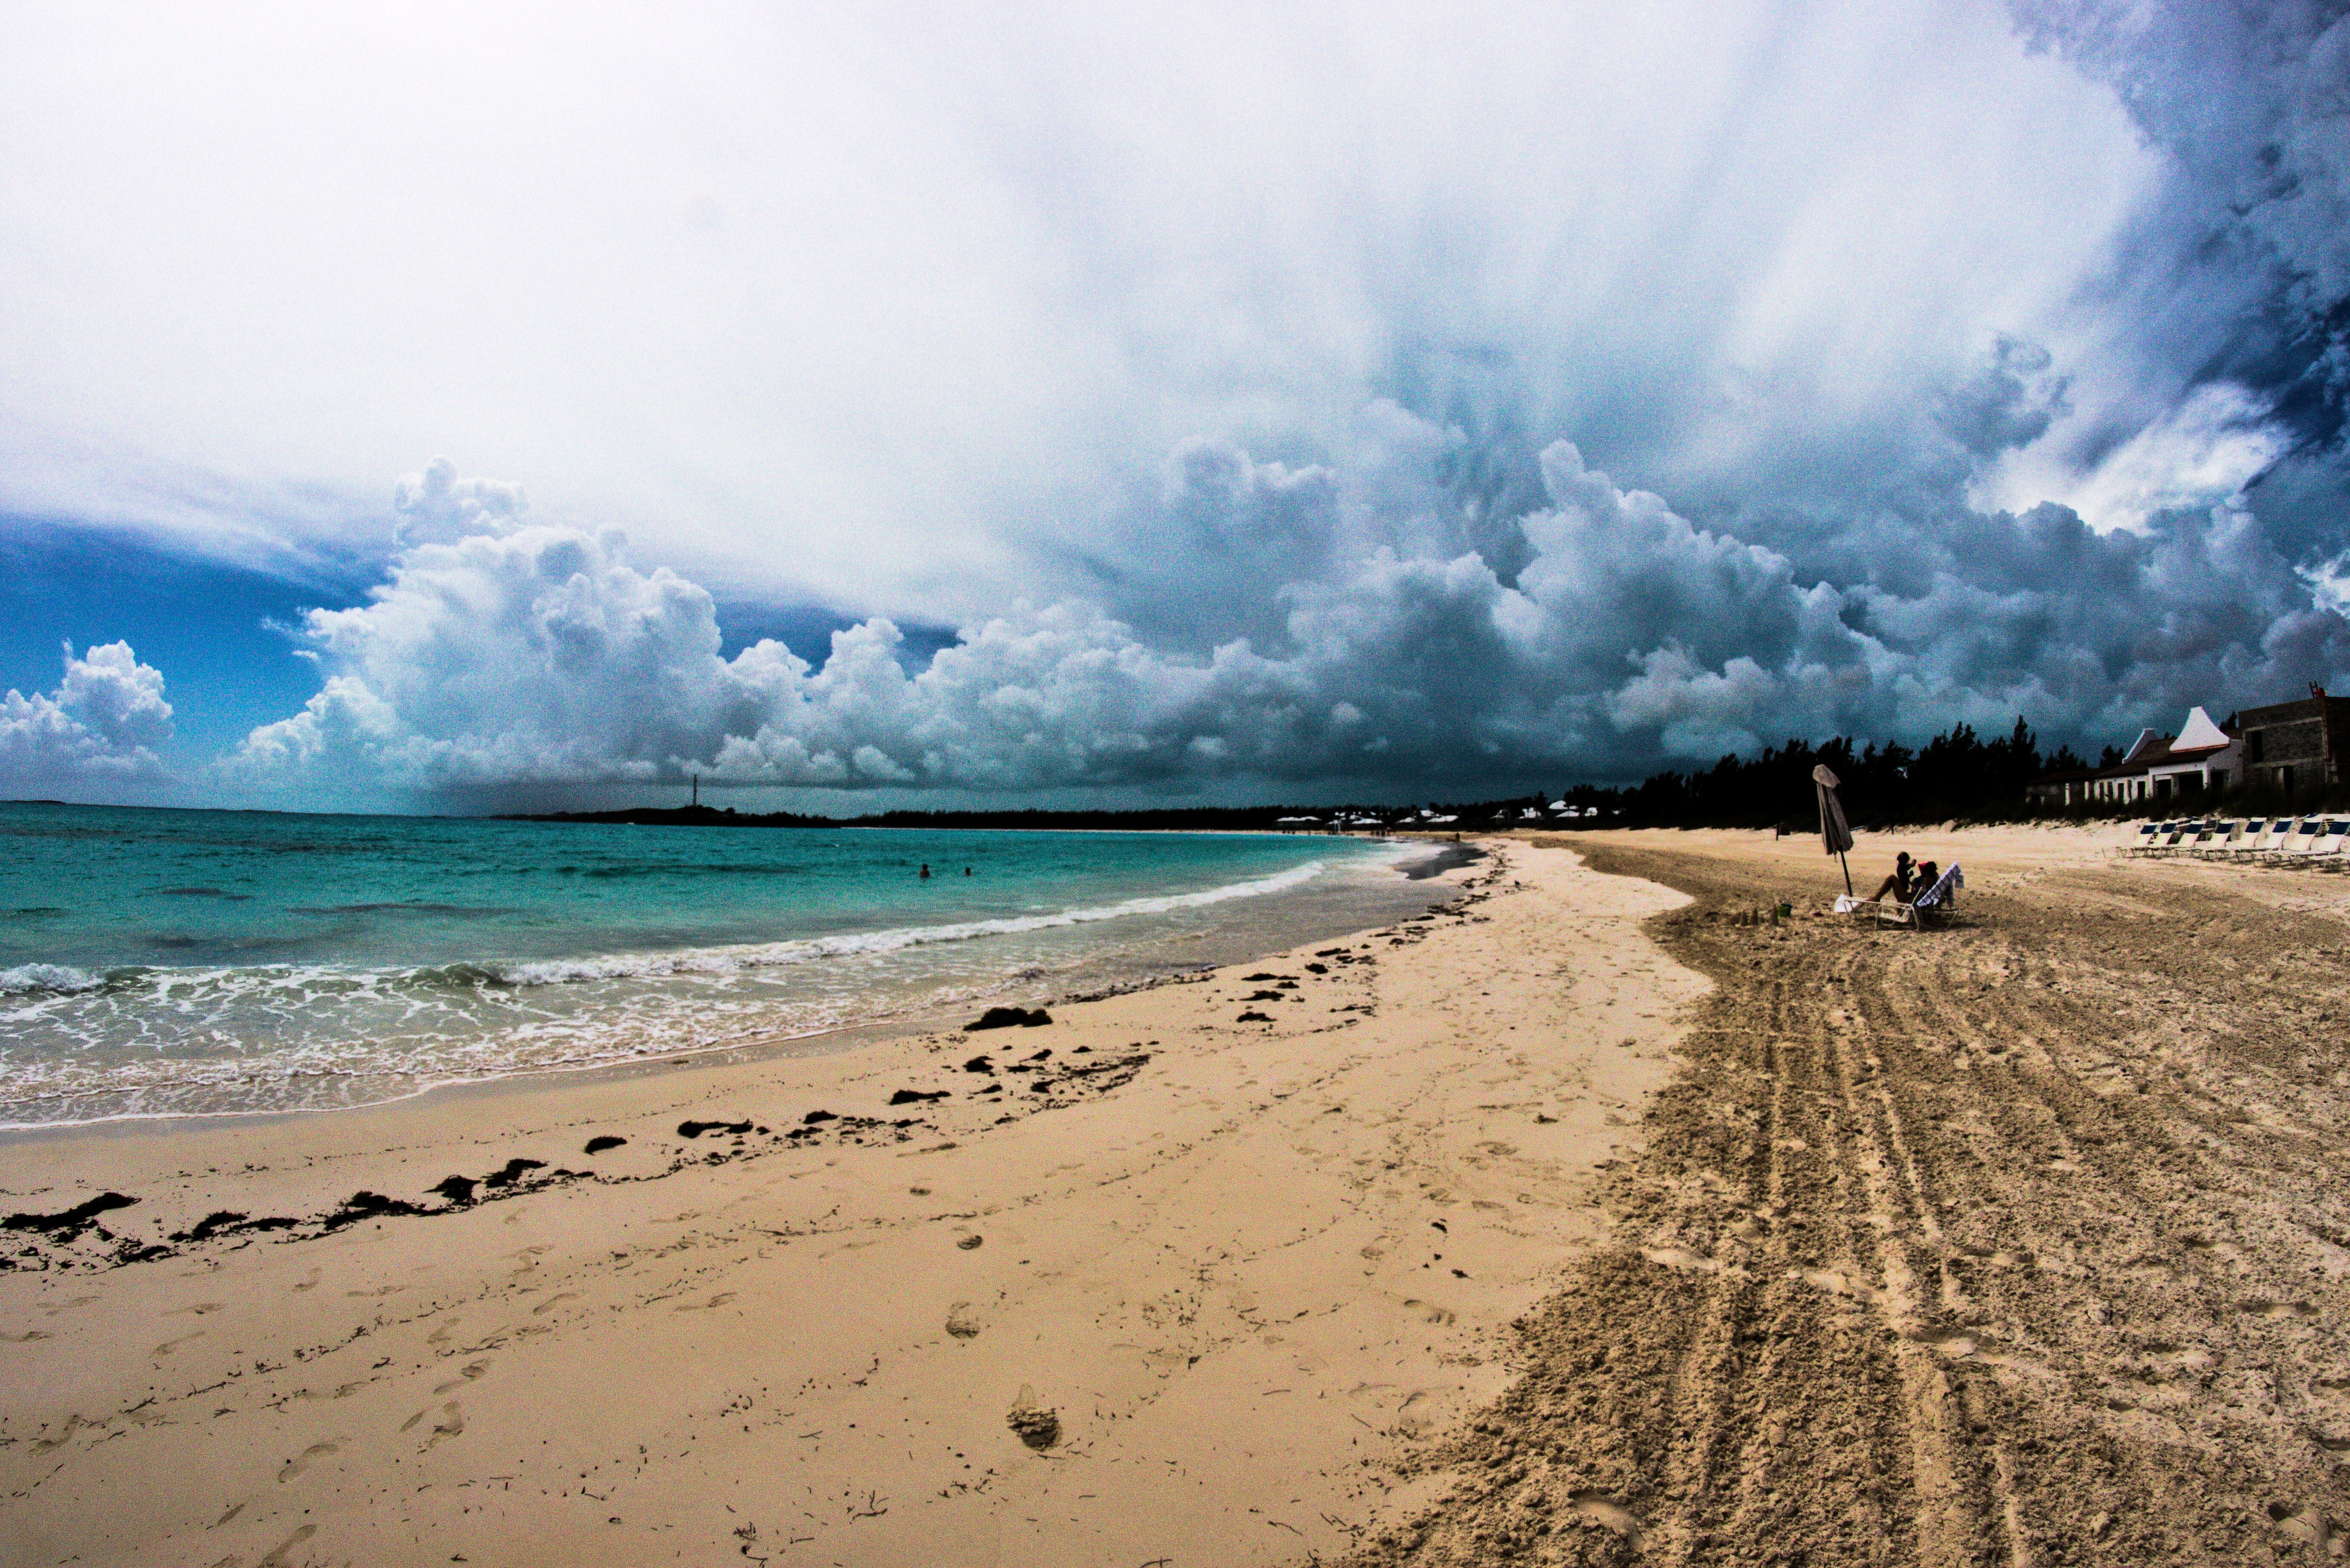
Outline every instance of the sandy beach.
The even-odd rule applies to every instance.
[[[1693,901],[1651,926],[1670,956],[1717,983],[1690,1011],[1679,1073],[1644,1117],[1642,1151],[1607,1193],[1616,1228],[1526,1325],[1509,1395],[1418,1462],[1455,1480],[1447,1501],[1366,1552],[1364,1562],[1802,1564],[2324,1563],[2343,1555],[2350,1447],[2350,1201],[2341,1138],[2350,1116],[2342,1022],[2350,1012],[2350,878],[2248,867],[2110,860],[2119,831],[2012,829],[1864,836],[1854,859],[1874,879],[1899,846],[1969,871],[1960,924],[1921,936],[1807,916],[1842,886],[1814,841],[1742,833],[1636,833],[1583,840],[1594,866],[1677,888]],[[1799,910],[1787,925],[1748,924],[1752,912],[1783,899]]]
[[[2330,1563],[2350,1516],[2350,1206],[2340,1174],[2350,1083],[2337,1044],[2350,1004],[2350,877],[2110,858],[2112,831],[2012,829],[1863,836],[1856,870],[1905,848],[1968,868],[1960,920],[1940,932],[1877,931],[1818,914],[1840,883],[1814,842],[1730,832],[1501,840],[1429,919],[1135,993],[1051,1008],[1051,1024],[887,1040],[840,1053],[514,1085],[356,1113],[17,1139],[0,1152],[8,1210],[54,1218],[114,1191],[136,1203],[15,1231],[0,1288],[5,1547],[10,1563],[1433,1563],[1993,1564]]]
[[[1442,1494],[1442,1476],[1407,1477],[1408,1459],[1509,1387],[1510,1330],[1606,1232],[1599,1168],[1624,1154],[1700,982],[1663,958],[1641,923],[1682,899],[1649,883],[1597,874],[1564,852],[1522,846],[1449,876],[1459,899],[1424,922],[1053,1012],[1050,1025],[888,1040],[837,1054],[518,1084],[357,1112],[23,1137],[0,1149],[5,1207],[49,1227],[16,1231],[0,1287],[4,1553],[11,1563],[1232,1563],[1339,1555]],[[110,1192],[136,1203],[57,1221]]]

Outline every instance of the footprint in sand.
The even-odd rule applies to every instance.
[[[432,1391],[436,1397],[462,1387],[469,1383],[480,1379],[490,1368],[490,1363],[485,1360],[468,1364],[460,1370],[460,1376],[456,1378],[435,1386]]]
[[[36,1439],[30,1447],[35,1454],[46,1454],[64,1446],[71,1439],[77,1430],[93,1425],[83,1420],[77,1412],[68,1416],[64,1427],[57,1437]]]
[[[322,1272],[319,1267],[314,1266],[309,1270],[306,1280],[290,1287],[296,1293],[307,1292],[317,1288],[319,1282]]]
[[[2239,1303],[2240,1310],[2249,1314],[2273,1320],[2287,1320],[2306,1319],[2317,1315],[2317,1308],[2304,1302],[2278,1303],[2263,1298],[2253,1297]]]
[[[178,1347],[203,1335],[207,1331],[199,1329],[154,1347],[151,1354],[159,1357],[173,1354]]]
[[[277,1478],[281,1484],[300,1476],[316,1459],[338,1452],[339,1444],[333,1443],[313,1444],[296,1458],[288,1460],[282,1466]]]
[[[305,1524],[295,1531],[283,1542],[255,1564],[255,1568],[283,1568],[289,1552],[311,1539],[317,1532],[315,1525]]]
[[[568,1300],[578,1299],[577,1293],[559,1293],[540,1303],[533,1309],[533,1315],[543,1315],[562,1303]]]
[[[217,1529],[232,1521],[247,1505],[247,1501],[241,1501],[229,1507],[214,1522],[211,1528]]]
[[[388,1285],[372,1290],[363,1291],[355,1290],[345,1292],[348,1298],[378,1298],[399,1293],[406,1288],[395,1285]]]
[[[425,1340],[428,1345],[438,1345],[445,1343],[452,1336],[453,1330],[453,1324],[444,1324]]]
[[[1417,1299],[1409,1299],[1401,1303],[1407,1308],[1418,1311],[1424,1321],[1431,1324],[1441,1325],[1450,1324],[1456,1321],[1457,1314],[1452,1310],[1435,1303]]]
[[[2283,1533],[2310,1546],[2320,1558],[2325,1556],[2335,1534],[2329,1521],[2317,1506],[2306,1504],[2296,1510],[2287,1501],[2272,1501],[2267,1507],[2268,1515]]]
[[[0,1342],[21,1344],[49,1339],[54,1336],[49,1332],[34,1330],[19,1334],[0,1334]]]
[[[729,1291],[715,1293],[707,1302],[700,1303],[686,1303],[676,1306],[671,1310],[678,1313],[710,1311],[716,1309],[733,1300],[737,1293]]]
[[[205,1315],[224,1309],[224,1303],[199,1303],[175,1309],[171,1309],[161,1315]]]
[[[458,1402],[452,1401],[443,1404],[442,1418],[432,1428],[432,1434],[421,1451],[429,1451],[442,1442],[463,1435],[466,1425]]]
[[[1579,1490],[1570,1494],[1570,1505],[1578,1515],[1613,1532],[1627,1537],[1637,1551],[1642,1536],[1636,1514],[1621,1502],[1603,1492]]]

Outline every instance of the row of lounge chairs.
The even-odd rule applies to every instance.
[[[2350,869],[2350,818],[2335,816],[2287,816],[2272,818],[2225,819],[2185,819],[2140,825],[2120,850],[2126,857],[2142,858],[2181,857],[2321,869]]]

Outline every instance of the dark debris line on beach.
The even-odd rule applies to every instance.
[[[611,1176],[517,1156],[479,1178],[452,1173],[415,1199],[359,1189],[331,1210],[308,1216],[265,1215],[216,1210],[193,1225],[153,1241],[115,1234],[97,1223],[99,1216],[137,1204],[138,1199],[109,1191],[57,1214],[20,1213],[0,1221],[0,1230],[25,1235],[26,1244],[0,1258],[0,1270],[107,1269],[172,1257],[207,1244],[245,1245],[267,1236],[286,1242],[317,1238],[364,1222],[442,1217],[488,1203],[579,1182],[610,1185],[660,1179],[681,1171],[785,1152],[871,1143],[904,1143],[936,1128],[924,1117],[885,1118],[840,1115],[817,1107],[780,1134],[751,1118],[683,1121],[675,1130],[683,1144],[723,1139],[717,1147],[677,1153],[657,1172]],[[1059,1109],[1115,1090],[1131,1081],[1151,1059],[1146,1051],[1087,1062],[1073,1060],[1046,1066],[1035,1058],[1006,1069],[1028,1076],[1027,1095],[1001,1101],[1024,1114]],[[952,1090],[900,1091],[892,1105],[948,1099]],[[606,1134],[588,1140],[590,1155],[627,1144],[627,1138]],[[108,1248],[102,1251],[76,1246],[92,1232]],[[1017,1116],[999,1115],[996,1125]]]
[[[137,1198],[109,1192],[57,1214],[19,1213],[0,1220],[0,1231],[39,1238],[10,1252],[0,1251],[0,1271],[110,1268],[176,1256],[183,1250],[224,1241],[242,1246],[268,1236],[291,1242],[326,1235],[361,1222],[442,1217],[488,1202],[577,1182],[613,1184],[661,1179],[691,1167],[723,1164],[771,1152],[868,1141],[904,1142],[934,1127],[924,1117],[886,1118],[839,1116],[819,1107],[786,1132],[775,1133],[754,1119],[687,1119],[676,1127],[677,1137],[690,1144],[715,1135],[729,1141],[698,1154],[679,1153],[660,1171],[622,1177],[573,1169],[519,1156],[479,1178],[452,1172],[421,1194],[438,1204],[359,1189],[330,1210],[306,1216],[264,1215],[216,1210],[193,1225],[151,1241],[114,1234],[96,1223],[97,1216],[137,1203]],[[1002,1071],[1030,1075],[1025,1097],[994,1101],[1030,1112],[1055,1109],[1122,1087],[1151,1059],[1147,1051],[1086,1064],[1066,1061],[1041,1071],[1037,1064],[1053,1055],[1049,1048]],[[1499,870],[1464,883],[1456,898],[1363,940],[1407,946],[1426,938],[1437,919],[1460,918],[1492,893],[1476,890],[1499,877]],[[1045,1008],[991,1007],[965,1031],[1040,1028],[1054,1022]],[[1153,977],[1064,998],[1075,1005],[1163,985],[1198,982],[1215,971]],[[1320,950],[1305,968],[1318,976],[1337,966],[1377,961],[1345,946]],[[953,1091],[900,1089],[889,1101],[892,1108],[950,1098]],[[590,1137],[584,1150],[590,1157],[630,1142],[609,1134]],[[999,1069],[984,1053],[962,1064],[964,1072],[993,1077]],[[93,1231],[109,1250],[97,1252],[75,1245]],[[1449,867],[1485,858],[1484,850],[1468,849]],[[1295,984],[1295,977],[1266,973],[1248,978]],[[1274,1023],[1273,1016],[1250,1011],[1239,1021]],[[991,1085],[978,1094],[998,1095],[1000,1085]],[[1017,1118],[1000,1114],[990,1126]]]

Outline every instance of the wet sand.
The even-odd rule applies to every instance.
[[[1461,896],[1434,918],[1130,994],[1050,1008],[1050,1023],[885,1040],[827,1057],[776,1057],[515,1085],[348,1113],[21,1137],[0,1145],[0,1215],[14,1216],[0,1286],[0,1556],[12,1563],[642,1563],[651,1562],[1198,1564],[1294,1562],[1360,1549],[1456,1484],[1419,1459],[1513,1385],[1512,1321],[1536,1308],[1606,1237],[1605,1167],[1624,1157],[1701,981],[1664,957],[1641,923],[1683,901],[1653,883],[1598,874],[1565,853],[1522,845],[1446,876]]]
[[[1680,1070],[1643,1116],[1643,1147],[1605,1194],[1617,1228],[1524,1324],[1510,1392],[1405,1468],[1450,1479],[1447,1496],[1359,1554],[1369,1563],[2238,1564],[2338,1561],[2350,1515],[2350,877],[2189,863],[2111,862],[2102,849],[2121,834],[2011,830],[1864,837],[1854,869],[1874,882],[1898,846],[1969,869],[1957,926],[1918,935],[1805,917],[1842,886],[1816,843],[1748,834],[1615,834],[1581,839],[1596,867],[1681,889],[1694,902],[1651,923],[1671,958],[1715,982],[1692,1011]],[[1787,899],[1800,915],[1785,926],[1747,923],[1752,911]]]

